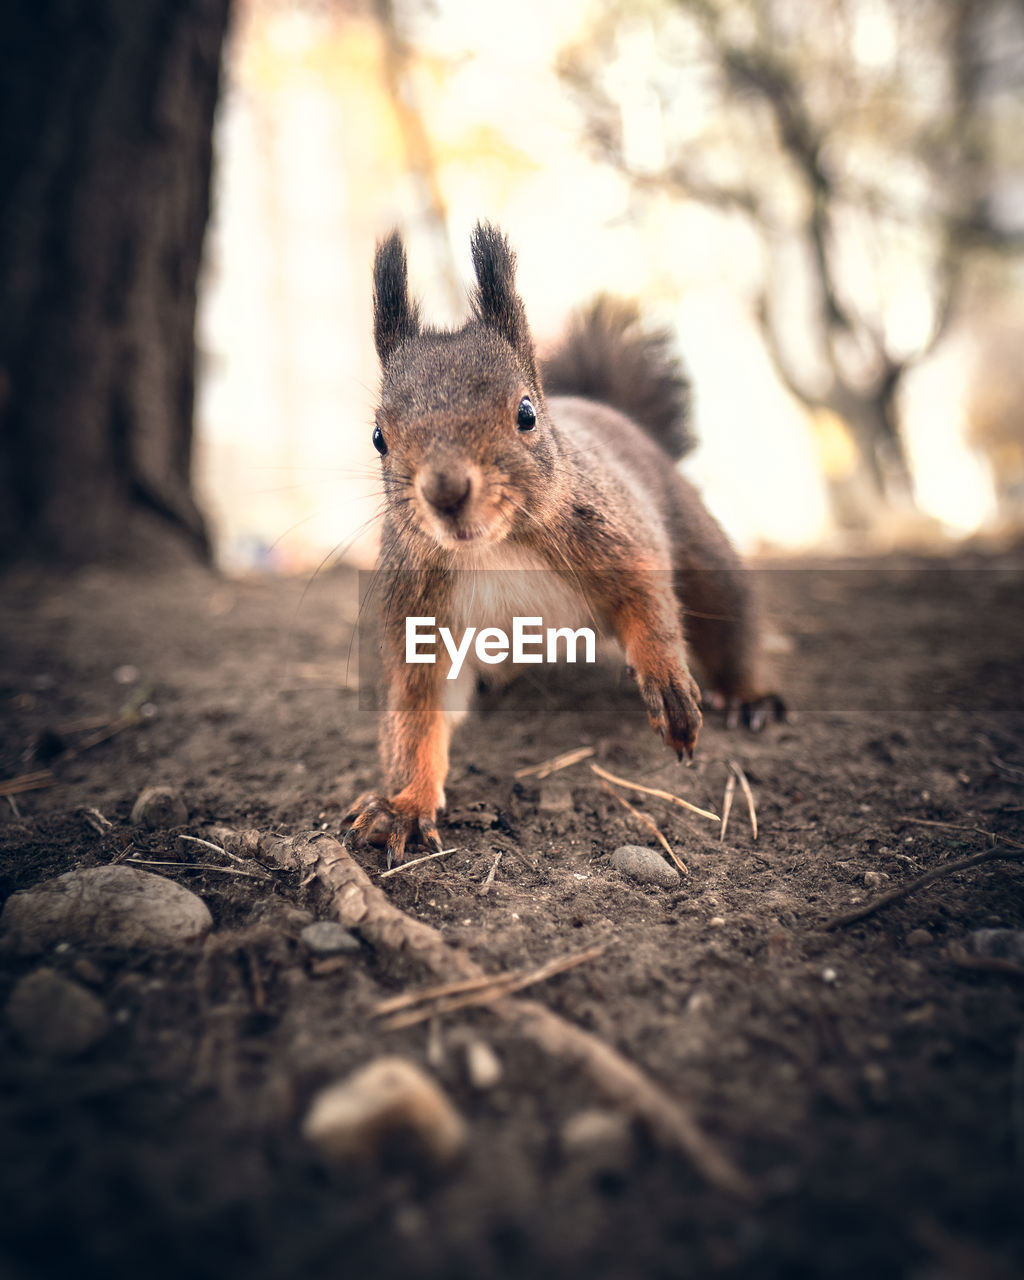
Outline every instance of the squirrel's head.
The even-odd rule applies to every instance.
[[[374,335],[382,366],[382,387],[372,441],[381,455],[388,503],[401,524],[409,520],[438,544],[451,550],[500,542],[518,529],[544,518],[544,499],[556,470],[557,444],[550,430],[534,350],[522,301],[515,290],[515,257],[503,233],[485,222],[474,229],[471,245],[477,284],[472,296],[473,317],[459,330],[444,331],[421,327],[417,305],[410,300],[405,249],[397,232],[378,245],[374,268]]]

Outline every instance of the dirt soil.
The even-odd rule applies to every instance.
[[[562,1134],[574,1114],[603,1104],[589,1083],[479,1008],[388,1035],[369,1016],[379,1001],[428,979],[371,948],[324,965],[297,938],[325,900],[295,872],[261,872],[130,822],[132,802],[148,783],[180,789],[194,836],[216,823],[291,834],[340,824],[346,801],[377,782],[374,712],[349,679],[356,577],[230,582],[195,571],[133,579],[100,569],[62,581],[22,573],[0,590],[0,779],[51,767],[55,784],[0,801],[1,895],[73,869],[138,858],[204,897],[216,922],[209,942],[169,954],[60,948],[42,959],[2,960],[0,1006],[18,978],[45,961],[87,985],[112,1012],[113,1028],[89,1053],[69,1061],[31,1055],[0,1025],[0,1238],[10,1277],[490,1277],[995,1277],[1024,1275],[1024,983],[1021,973],[971,967],[968,935],[990,927],[1024,929],[1024,866],[1010,859],[944,877],[856,924],[826,931],[823,921],[946,863],[1024,835],[1023,558],[960,559],[793,567],[763,574],[780,685],[793,709],[792,720],[755,737],[708,719],[693,769],[683,769],[649,732],[636,691],[615,664],[528,680],[487,696],[455,741],[445,840],[458,851],[380,882],[396,905],[435,927],[489,971],[532,966],[603,941],[605,954],[533,990],[555,1012],[605,1039],[688,1107],[706,1135],[753,1180],[757,1198],[748,1203],[708,1186],[682,1155],[662,1151],[643,1131],[613,1157],[568,1151]],[[451,1173],[327,1166],[301,1137],[301,1120],[316,1089],[385,1052],[427,1065],[469,1121],[471,1149]],[[638,885],[608,865],[617,845],[655,843],[582,762],[540,783],[515,771],[585,744],[606,769],[721,811],[729,759],[741,764],[756,796],[757,841],[738,789],[727,833],[655,798],[630,797],[663,831],[690,868],[676,889]],[[466,1043],[485,1038],[504,1067],[496,1087],[474,1090],[466,1076]],[[99,742],[126,706],[145,713]],[[377,880],[378,854],[364,850],[359,859]]]

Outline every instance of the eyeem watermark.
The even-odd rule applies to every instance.
[[[543,627],[543,617],[513,617],[512,635],[497,627],[467,627],[457,643],[449,627],[435,628],[435,618],[431,616],[409,616],[405,623],[405,662],[410,663],[436,663],[440,651],[437,643],[439,638],[450,659],[449,681],[457,678],[472,647],[479,662],[494,665],[510,660],[514,665],[565,662],[576,663],[579,642],[584,644],[584,662],[596,662],[596,635],[591,628]],[[564,657],[559,656],[559,642],[564,640]]]

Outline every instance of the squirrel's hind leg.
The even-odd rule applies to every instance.
[[[760,669],[760,645],[756,608],[746,570],[737,563],[706,570],[688,570],[677,573],[675,586],[686,639],[701,676],[708,707],[725,713],[726,727],[732,729],[742,725],[758,733],[770,723],[786,719],[786,707],[782,698],[767,686]]]

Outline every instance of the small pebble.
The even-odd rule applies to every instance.
[[[498,1084],[502,1077],[503,1071],[500,1061],[491,1046],[484,1040],[473,1040],[466,1047],[466,1061],[467,1073],[471,1086],[480,1091],[486,1091]]]
[[[19,955],[31,955],[70,944],[153,950],[177,948],[204,938],[213,924],[206,904],[193,892],[166,878],[122,864],[69,872],[9,897],[0,916],[0,950]]]
[[[72,966],[75,976],[88,985],[99,987],[105,982],[106,975],[103,969],[87,956],[81,955],[74,958]]]
[[[441,1168],[453,1162],[466,1146],[468,1135],[466,1123],[436,1081],[411,1060],[389,1056],[375,1060],[343,1080],[320,1091],[313,1100],[302,1127],[303,1136],[327,1158],[338,1163],[382,1164]]]
[[[968,935],[968,945],[973,954],[988,958],[1008,959],[1024,964],[1024,932],[1007,928],[987,928],[974,931]]]
[[[709,926],[715,928],[723,927],[726,922],[724,917],[720,916],[712,916],[709,921]]]
[[[89,1049],[105,1035],[111,1025],[107,1010],[98,998],[79,984],[63,976],[52,968],[41,968],[19,979],[13,990],[6,1006],[6,1020],[23,1046],[31,1052],[52,1057],[75,1057]]]
[[[632,1125],[627,1116],[619,1112],[596,1108],[591,1108],[572,1115],[561,1128],[561,1145],[566,1155],[573,1158],[581,1158],[603,1171],[620,1172],[627,1168],[632,1160],[634,1144]]]
[[[863,882],[867,887],[876,889],[880,888],[890,877],[885,873],[871,870],[863,873]]]
[[[150,786],[143,789],[132,808],[130,820],[134,825],[144,825],[153,831],[183,826],[188,820],[188,812],[181,794],[173,788],[165,786]]]
[[[918,928],[911,931],[906,937],[906,944],[911,947],[918,948],[930,945],[933,940],[933,935],[927,930],[922,928]]]
[[[829,967],[827,967],[822,970],[821,977],[824,982],[828,984],[833,984],[837,981],[838,975],[836,969]]]
[[[659,852],[642,846],[628,845],[617,848],[613,853],[610,860],[613,867],[640,883],[655,884],[666,888],[676,886],[681,882],[678,870],[667,862]]]
[[[314,956],[332,956],[344,953],[355,953],[361,950],[361,943],[351,932],[335,921],[321,920],[304,926],[299,936],[302,943]]]

